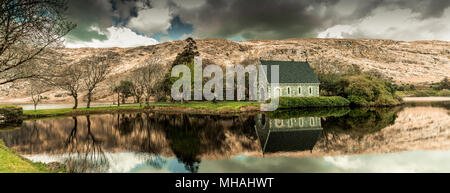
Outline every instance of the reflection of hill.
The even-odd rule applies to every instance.
[[[84,116],[32,121],[26,121],[23,125],[22,129],[1,133],[0,138],[4,140],[7,146],[22,154],[62,154],[67,152],[69,147],[75,151],[83,152],[86,145],[91,144],[94,137],[96,143],[101,145],[102,151],[109,152],[129,151],[154,153],[166,156],[190,156],[197,157],[201,156],[210,157],[231,155],[232,152],[253,151],[259,147],[256,142],[256,138],[252,124],[253,119],[249,117],[235,117],[201,116],[197,117],[193,116],[152,114],[110,114],[106,115],[89,115],[90,129],[88,125],[88,117]]]
[[[188,169],[195,172],[197,163],[205,159],[227,159],[237,155],[245,155],[262,156],[260,144],[264,144],[268,135],[267,131],[283,132],[282,127],[271,129],[262,129],[257,124],[265,124],[252,116],[231,117],[209,116],[195,116],[152,114],[115,114],[113,115],[93,115],[89,117],[91,123],[89,132],[87,117],[81,116],[74,118],[49,119],[24,122],[22,129],[5,132],[0,132],[0,139],[4,140],[7,146],[22,154],[48,154],[53,155],[73,152],[94,151],[101,158],[103,152],[145,152],[161,155],[165,157],[176,157],[185,164]],[[281,153],[277,150],[264,152],[264,156],[302,156],[310,157],[355,154],[380,153],[397,152],[418,149],[450,149],[450,116],[447,109],[429,106],[427,107],[416,107],[373,109],[357,109],[337,118],[333,117],[318,118],[306,117],[301,119],[289,116],[271,124],[284,125],[299,132],[303,130],[294,128],[296,124],[305,123],[321,123],[320,136],[313,142],[303,143],[304,146],[294,146],[284,138],[292,137],[293,140],[305,136],[296,137],[292,135],[278,137],[273,135],[277,140],[268,146],[281,148]],[[77,126],[74,130],[75,120]],[[265,125],[270,125],[268,120]]]
[[[340,154],[386,153],[422,149],[450,149],[450,118],[447,110],[443,108],[425,107],[408,107],[397,113],[395,121],[392,125],[386,125],[384,128],[361,135],[363,131],[357,132],[352,132],[351,130],[336,132],[331,129],[326,131],[321,139],[316,146],[315,150],[319,154],[333,155]],[[385,120],[391,121],[388,116]],[[383,123],[387,121],[379,121]],[[365,129],[360,127],[360,130]]]
[[[379,131],[379,130],[388,126],[394,124],[397,117],[397,112],[401,110],[401,107],[396,107],[392,108],[359,108],[355,109],[344,115],[339,117],[335,116],[325,117],[323,123],[324,128],[327,128],[327,131],[340,132],[349,132],[358,133],[362,135],[373,132]]]

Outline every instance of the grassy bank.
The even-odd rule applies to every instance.
[[[144,105],[141,106],[137,104],[123,106],[117,107],[118,106],[97,107],[72,109],[68,108],[60,109],[48,109],[33,111],[35,110],[27,110],[23,112],[26,118],[53,116],[73,115],[77,115],[95,113],[123,112],[135,112],[142,111],[147,109],[157,111],[183,112],[190,113],[234,113],[244,111],[257,111],[260,103],[256,102],[236,101],[220,101],[216,103],[210,102],[187,102],[182,104],[180,103],[153,103],[148,106]]]
[[[281,109],[296,108],[302,108],[321,107],[341,107],[348,106],[350,105],[350,101],[342,97],[337,96],[334,96],[330,97],[280,97],[279,100],[279,108]]]
[[[2,140],[0,140],[0,173],[47,173],[51,172],[46,166],[45,164],[37,163],[32,162],[18,155],[14,152],[5,146]]]

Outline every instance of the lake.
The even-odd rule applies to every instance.
[[[0,130],[0,137],[8,147],[29,159],[46,163],[56,162],[65,163],[71,172],[166,172],[174,173],[197,172],[425,172],[450,172],[450,102],[438,102],[434,103],[409,103],[399,107],[379,108],[363,108],[321,109],[278,111],[264,114],[231,116],[146,113],[107,114],[34,120],[24,121],[17,129]]]

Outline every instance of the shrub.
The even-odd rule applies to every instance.
[[[441,96],[450,97],[450,90],[446,89],[442,90],[438,92],[438,96]]]
[[[449,90],[450,88],[450,82],[448,78],[446,77],[441,81],[439,83],[438,89],[444,90],[445,89]]]
[[[396,92],[395,85],[387,81],[383,80],[377,78],[364,75],[355,75],[351,76],[345,76],[340,79],[336,86],[337,95],[347,98],[351,103],[351,105],[360,106],[383,106],[396,105],[400,104],[401,100],[395,93]]]
[[[332,96],[334,97],[280,97],[279,100],[279,107],[280,109],[287,108],[295,108],[314,107],[340,107],[347,106],[351,103],[348,100],[342,97],[336,96]]]
[[[10,105],[6,106],[0,106],[0,124],[7,123],[12,123],[19,122],[21,119],[22,114],[23,116],[23,111],[22,107]]]

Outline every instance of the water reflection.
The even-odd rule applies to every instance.
[[[6,145],[26,157],[36,161],[51,162],[55,161],[65,163],[72,172],[288,172],[367,171],[363,167],[372,160],[380,161],[388,157],[393,165],[399,161],[401,152],[415,152],[405,154],[410,155],[410,162],[415,162],[414,156],[425,155],[422,150],[443,150],[450,149],[450,116],[447,108],[434,105],[426,106],[421,105],[390,108],[342,109],[321,109],[306,111],[282,111],[257,115],[227,116],[144,113],[130,114],[108,114],[25,121],[21,129],[0,131],[0,137]],[[349,168],[345,161],[357,160],[362,163],[356,168]],[[419,164],[426,164],[423,159]],[[388,156],[384,153],[395,153]]]
[[[160,155],[166,157],[174,157],[185,166],[186,170],[190,172],[197,172],[202,157],[208,157],[212,158],[234,154],[238,152],[253,151],[257,149],[256,136],[254,128],[254,120],[252,116],[231,117],[211,116],[189,116],[182,114],[177,115],[147,113],[145,114],[114,114],[72,117],[67,118],[36,120],[24,122],[22,129],[0,133],[0,138],[4,140],[6,145],[23,155],[43,154],[48,155],[60,155],[58,161],[65,162],[73,172],[104,172],[110,168],[108,153],[125,152],[132,152],[143,155],[148,163],[155,163],[154,156],[147,156],[146,154]]]
[[[293,117],[285,119],[277,118],[271,118],[265,115],[257,115],[255,127],[256,129],[263,153],[287,152],[290,151],[305,151],[307,150],[312,151],[318,139],[322,132],[321,121],[320,117]]]

